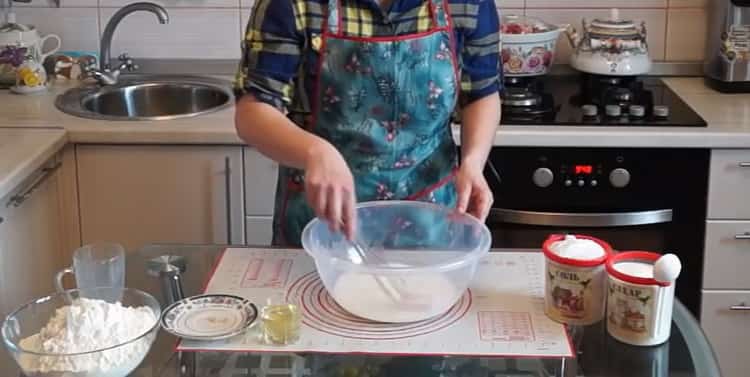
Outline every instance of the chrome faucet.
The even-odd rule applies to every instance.
[[[138,2],[123,7],[116,12],[111,18],[107,24],[102,35],[100,46],[100,62],[98,70],[95,65],[84,67],[88,75],[94,78],[102,85],[113,85],[117,83],[120,73],[125,70],[132,71],[137,70],[138,66],[134,62],[127,54],[121,54],[117,59],[121,62],[117,67],[113,69],[110,55],[112,39],[115,31],[120,22],[129,14],[139,11],[148,11],[155,14],[160,24],[167,24],[169,21],[169,16],[166,10],[161,6],[153,3],[143,2]]]

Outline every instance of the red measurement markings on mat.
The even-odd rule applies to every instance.
[[[241,287],[246,288],[273,288],[277,289],[285,287],[289,278],[291,269],[293,263],[292,259],[274,259],[252,258],[249,262],[245,273],[242,280]]]
[[[535,340],[533,328],[531,321],[530,314],[525,312],[484,311],[478,313],[478,320],[480,335],[480,339],[484,341],[525,341],[530,342]]]

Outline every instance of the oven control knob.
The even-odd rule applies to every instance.
[[[598,109],[596,105],[588,104],[586,104],[581,107],[582,112],[585,117],[596,117],[598,114]]]
[[[668,117],[670,112],[669,107],[663,105],[653,106],[653,113],[655,117],[662,118],[666,118]]]
[[[539,187],[543,188],[547,187],[551,185],[554,179],[554,175],[552,171],[548,168],[539,168],[534,171],[532,179],[535,185]]]
[[[622,113],[622,108],[618,105],[607,105],[605,108],[606,115],[610,117],[620,117]]]
[[[640,105],[631,105],[629,108],[629,115],[634,118],[641,118],[645,116],[645,107]]]
[[[609,180],[613,187],[622,188],[628,185],[631,177],[629,171],[623,168],[618,168],[611,171],[609,175]]]

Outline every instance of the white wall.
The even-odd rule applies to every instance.
[[[170,11],[171,20],[169,25],[159,25],[153,15],[146,13],[134,14],[124,20],[114,39],[113,54],[127,51],[136,57],[212,59],[238,59],[240,54],[240,42],[253,0],[156,0]],[[568,23],[579,26],[581,17],[607,16],[610,7],[620,7],[622,15],[647,22],[651,55],[656,60],[679,61],[694,61],[702,59],[706,32],[706,0],[497,0],[503,7],[502,12],[532,15],[553,23]],[[57,33],[62,37],[64,50],[97,50],[99,36],[109,18],[117,8],[134,1],[126,0],[63,0],[61,9],[52,8],[53,0],[33,0],[31,5],[16,4],[19,22],[36,24],[43,33]],[[566,39],[562,37],[558,44],[560,52],[557,62],[565,62],[570,49]]]

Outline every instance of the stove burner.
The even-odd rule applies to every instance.
[[[610,76],[599,76],[597,77],[601,84],[606,85],[617,86],[622,84],[624,80],[622,77]]]
[[[504,83],[503,102],[503,115],[504,119],[511,119],[515,121],[530,121],[535,119],[550,118],[554,118],[554,101],[551,95],[545,91],[541,79],[537,77],[511,77],[505,77]]]
[[[611,90],[607,93],[611,98],[616,101],[621,103],[625,102],[629,103],[633,98],[633,94],[631,90],[627,88],[622,88],[618,87]]]
[[[521,106],[526,107],[535,106],[539,105],[542,101],[542,96],[538,94],[532,92],[527,88],[508,87],[505,91],[503,95],[503,103],[509,106]]]
[[[526,86],[525,84],[533,80],[528,77],[510,76],[505,76],[504,79],[505,86]]]
[[[585,74],[581,76],[581,86],[580,93],[572,98],[573,104],[578,107],[589,104],[597,106],[601,112],[608,107],[612,106],[616,106],[620,107],[623,114],[629,114],[629,109],[633,106],[642,107],[646,113],[650,113],[654,103],[653,95],[652,91],[646,88],[642,80],[637,77],[629,77],[589,75]]]

